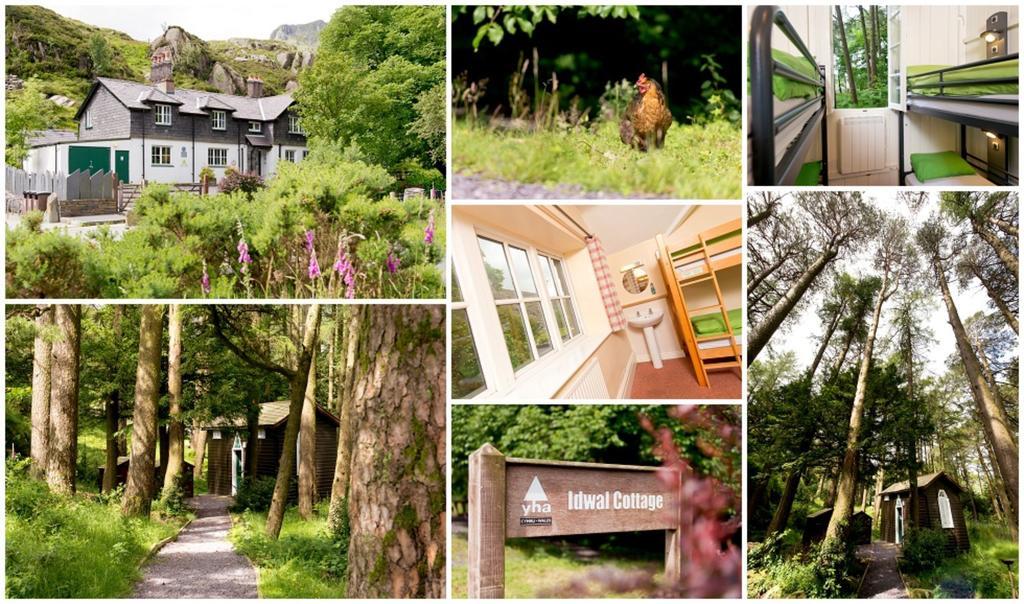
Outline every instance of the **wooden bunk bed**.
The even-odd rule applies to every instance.
[[[761,186],[790,185],[828,185],[828,141],[826,113],[827,108],[825,66],[819,65],[779,6],[757,6],[751,16],[750,44],[749,135],[751,176],[752,184]],[[800,53],[803,59],[772,49],[772,34],[776,24]],[[816,127],[821,129],[821,162],[804,162]],[[777,101],[775,76],[782,78],[779,82],[801,88],[786,93]],[[780,160],[776,156],[780,134],[789,140]]]
[[[736,219],[697,234],[697,244],[670,251],[663,236],[657,235],[659,266],[671,299],[675,327],[693,367],[699,386],[709,387],[708,371],[742,367],[742,345],[736,342],[742,330],[742,310],[727,308],[718,282],[718,272],[743,265],[742,219]],[[712,284],[717,303],[702,307],[691,307],[686,300],[685,289],[708,281]]]
[[[1019,123],[1018,79],[1017,70],[1018,52],[1007,55],[914,73],[907,72],[906,113],[932,116],[959,124],[960,157],[972,167],[985,173],[990,182],[980,182],[983,178],[966,176],[962,180],[944,179],[940,182],[922,181],[915,176],[913,170],[906,170],[904,152],[904,115],[899,116],[899,185],[907,185],[909,176],[911,185],[963,185],[967,186],[983,184],[1019,185],[1019,177],[1008,170],[1009,166],[992,165],[992,161],[972,155],[967,148],[967,127],[974,127],[1005,138],[1005,146],[1002,152],[1004,160],[1010,156],[1008,147],[1013,139],[1018,139]]]

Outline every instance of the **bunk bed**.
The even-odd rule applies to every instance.
[[[825,67],[818,64],[780,7],[776,6],[757,6],[752,13],[750,36],[750,85],[748,99],[750,162],[752,184],[761,186],[776,185],[828,185],[828,141],[827,137]],[[800,51],[800,58],[772,48],[772,37],[775,25],[779,27],[788,40]],[[805,161],[816,129],[821,129],[821,161]]]
[[[953,66],[908,66],[906,78],[906,113],[932,116],[959,124],[959,161],[954,152],[947,151],[936,154],[913,154],[911,170],[906,170],[904,152],[904,115],[899,118],[899,185],[953,185],[968,186],[1019,185],[1018,176],[1011,173],[1004,159],[1010,157],[1008,146],[1018,137],[1019,121],[1018,80],[1018,52],[1006,55]],[[1001,151],[1004,166],[992,165],[992,161],[973,155],[967,148],[967,127],[979,128],[995,141],[1005,137],[1004,147]],[[945,165],[939,171],[922,168],[931,161]],[[986,178],[977,174],[976,170],[984,173]]]
[[[693,367],[698,384],[703,387],[709,387],[708,371],[742,367],[742,343],[737,339],[742,332],[742,309],[727,309],[718,281],[718,272],[743,265],[742,219],[736,219],[697,233],[697,243],[670,251],[662,235],[657,236],[659,266],[668,288],[673,310],[675,327]],[[686,289],[702,283],[711,283],[717,303],[701,307],[693,307],[687,303]]]

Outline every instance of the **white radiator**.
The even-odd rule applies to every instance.
[[[886,157],[885,125],[883,115],[862,115],[858,116],[842,117],[839,121],[839,173],[844,174],[854,174],[884,169]]]
[[[567,387],[564,392],[564,398],[575,400],[598,399],[609,399],[609,393],[597,358],[591,358],[584,366],[579,374]]]

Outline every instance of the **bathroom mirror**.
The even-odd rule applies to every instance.
[[[649,285],[650,279],[642,263],[638,261],[621,268],[624,289],[633,294],[640,294],[647,290]]]

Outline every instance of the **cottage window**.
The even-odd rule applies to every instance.
[[[248,133],[262,133],[262,123],[258,121],[249,121],[248,126]]]
[[[302,159],[304,159],[308,156],[309,152],[308,150],[303,150],[302,153]]]
[[[227,165],[228,148],[214,148],[212,147],[208,149],[208,164],[212,167],[223,167]]]
[[[540,254],[539,259],[543,276],[554,313],[560,336],[563,342],[581,335],[577,316],[569,290],[562,261],[559,259]]]
[[[214,130],[226,130],[226,112],[221,110],[213,110],[211,113],[211,128]]]
[[[88,130],[93,128],[93,123],[92,114],[91,110],[86,110],[84,118],[84,127]]]
[[[285,161],[294,163],[296,160],[296,150],[284,150],[284,157]]]
[[[457,276],[453,270],[452,277],[451,331],[452,367],[452,388],[455,398],[470,398],[485,390],[486,384],[468,316],[468,306],[463,297]]]
[[[288,125],[288,132],[294,134],[306,134],[302,128],[300,120],[297,115],[289,114]]]
[[[941,526],[943,528],[954,528],[954,523],[949,500],[944,490],[939,490],[937,497],[940,516]]]
[[[155,124],[169,126],[172,124],[172,113],[170,105],[160,104],[156,104],[154,107]]]
[[[220,440],[222,437],[221,431],[215,429],[212,433],[212,439],[215,440]]]
[[[151,149],[151,164],[154,166],[171,166],[171,146],[153,146]]]
[[[258,428],[257,438],[260,439],[266,439],[266,430],[262,428],[260,428],[259,430]]]

